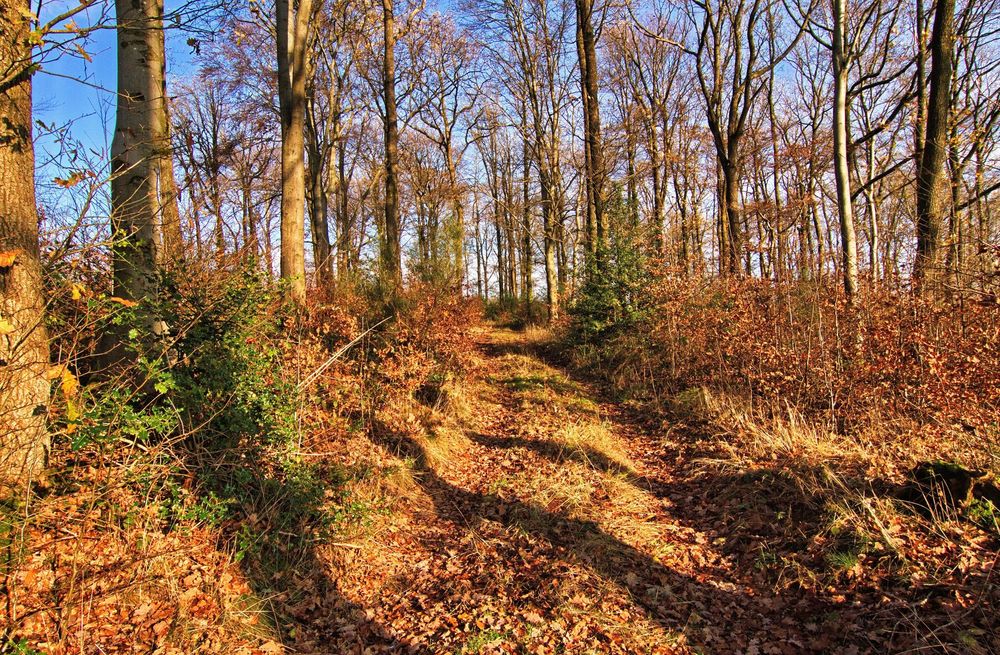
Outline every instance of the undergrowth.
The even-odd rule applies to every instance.
[[[667,272],[644,281],[636,304],[625,302],[636,272],[610,267],[604,280],[584,286],[567,323],[556,332],[561,347],[574,369],[608,384],[615,395],[640,408],[647,421],[661,421],[666,437],[683,455],[723,521],[737,522],[723,546],[775,589],[804,588],[837,599],[853,593],[880,593],[908,599],[913,609],[926,602],[925,585],[956,588],[975,584],[979,594],[990,593],[991,551],[998,546],[996,508],[989,500],[974,497],[968,505],[925,498],[916,504],[902,500],[913,486],[912,471],[918,462],[954,462],[958,471],[982,469],[995,484],[1000,466],[1000,313],[994,304],[926,299],[882,289],[868,289],[857,308],[848,306],[839,290],[824,282],[775,283],[757,280],[705,280]],[[906,614],[895,628],[918,645],[934,647],[925,627]],[[965,636],[970,652],[981,652],[984,637]]]
[[[318,608],[339,603],[321,551],[330,544],[362,539],[390,509],[393,474],[349,455],[354,436],[369,431],[375,414],[401,391],[408,395],[423,386],[444,387],[470,351],[456,326],[472,320],[476,309],[442,290],[418,286],[387,304],[373,287],[344,285],[334,302],[318,295],[304,314],[282,304],[283,288],[253,266],[208,271],[192,266],[164,277],[156,306],[112,299],[84,264],[77,270],[54,270],[48,278],[53,301],[49,320],[58,362],[51,377],[57,393],[49,414],[55,440],[45,481],[24,495],[6,498],[0,506],[0,569],[6,601],[0,611],[0,653],[31,653],[43,643],[45,652],[121,652],[135,648],[178,653],[224,648],[227,652],[270,653],[284,640],[299,640]],[[110,363],[102,348],[109,333],[122,336],[126,345]],[[156,320],[169,327],[166,336],[153,337],[147,329]]]

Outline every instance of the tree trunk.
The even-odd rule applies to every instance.
[[[522,225],[521,236],[522,240],[521,253],[521,275],[522,287],[521,292],[525,315],[526,319],[530,319],[533,286],[532,281],[531,207],[530,202],[530,149],[526,136],[522,142]],[[527,135],[527,112],[526,107],[522,102],[521,111],[521,133]]]
[[[743,271],[741,260],[743,250],[742,239],[741,211],[739,197],[739,178],[735,158],[729,158],[722,166],[724,214],[722,224],[726,256],[725,271],[730,275],[740,277]]]
[[[848,156],[848,79],[850,62],[844,31],[846,24],[846,13],[845,0],[833,0],[833,70],[835,86],[834,93],[834,156],[836,191],[842,243],[842,270],[845,290],[848,302],[852,306],[857,304],[858,281],[857,252]]]
[[[308,135],[308,151],[309,157],[307,173],[309,184],[309,192],[308,196],[310,224],[313,246],[313,256],[318,286],[327,288],[333,283],[333,260],[329,232],[329,201],[323,163],[324,159],[317,125],[311,109],[307,114],[306,130]]]
[[[464,251],[465,243],[465,220],[463,200],[459,180],[458,172],[450,145],[446,149],[446,166],[450,191],[452,195],[451,204],[452,214],[450,223],[448,227],[449,247],[453,257],[450,279],[451,283],[458,285],[459,295],[464,295],[465,271]]]
[[[43,298],[34,185],[34,157],[32,137],[31,71],[26,71],[0,90],[0,360],[3,364],[0,368],[0,484],[20,485],[29,482],[45,468],[49,446],[45,422],[50,383],[44,377],[48,367],[49,351],[43,313],[45,303]],[[7,71],[30,62],[28,3],[18,0],[0,0],[0,69]]]
[[[338,278],[343,280],[351,270],[352,256],[351,220],[349,210],[349,189],[347,177],[346,149],[343,141],[338,141],[336,158],[337,164],[337,198],[338,202],[337,225],[337,232]]]
[[[313,170],[314,163],[310,162],[311,191],[310,196],[310,222],[313,244],[313,254],[318,284],[322,287],[327,287],[333,282],[333,264],[329,232],[328,209],[329,205],[321,167],[317,156],[315,166],[321,170]]]
[[[546,297],[549,321],[554,321],[559,317],[557,268],[553,213],[553,199],[551,195],[551,181],[546,167],[543,163],[540,167],[540,186],[543,222],[543,240],[544,264],[546,283]]]
[[[661,160],[655,124],[652,117],[649,122],[649,146],[650,168],[652,183],[652,214],[649,229],[652,235],[653,249],[656,256],[663,256],[663,235],[664,211],[663,207],[665,196],[663,190],[666,180],[667,170],[666,166],[661,167]],[[684,201],[679,199],[680,204]]]
[[[385,198],[383,239],[380,252],[381,258],[382,272],[393,289],[398,289],[402,283],[400,247],[400,224],[398,202],[397,171],[398,149],[398,119],[396,99],[394,50],[396,41],[393,0],[382,0],[383,14],[384,47],[383,70],[384,119],[385,173]]]
[[[949,191],[944,168],[948,149],[948,124],[951,106],[951,89],[954,42],[954,0],[937,0],[931,44],[931,71],[925,135],[917,182],[917,246],[914,267],[914,286],[919,289],[927,288],[939,269],[940,230],[948,213]]]
[[[587,178],[590,190],[588,199],[593,209],[588,208],[588,216],[593,215],[594,235],[597,241],[595,251],[600,252],[606,238],[605,211],[606,197],[605,178],[606,174],[601,133],[601,125],[598,92],[598,78],[599,74],[596,53],[596,39],[592,20],[593,0],[576,0],[576,8],[578,25],[580,62],[585,111],[585,137],[589,153],[587,160]]]
[[[281,213],[280,276],[288,281],[289,297],[296,305],[304,305],[306,296],[304,227],[305,193],[304,133],[306,102],[306,64],[308,27],[312,12],[312,0],[300,0],[297,10],[293,6],[293,0],[277,0],[277,52],[279,105],[281,121]]]
[[[162,234],[157,228],[163,216],[159,181],[161,177],[166,118],[162,18],[162,0],[118,0],[116,4],[118,55],[116,124],[111,150],[112,175],[111,186],[112,208],[114,292],[116,296],[135,301],[152,298],[156,292],[156,273]]]
[[[160,200],[162,217],[161,223],[162,237],[162,250],[159,263],[160,267],[168,267],[184,259],[185,253],[178,201],[178,192],[173,167],[170,112],[169,100],[166,95],[165,51],[161,51],[161,63],[160,77],[163,85],[163,132],[160,136],[159,159]],[[162,31],[158,43],[159,48],[164,48]]]
[[[583,34],[583,23],[579,15],[579,2],[577,2],[577,18],[576,33],[577,51],[580,74],[582,116],[584,129],[584,161],[583,176],[581,182],[585,196],[584,213],[584,221],[585,229],[583,243],[585,252],[589,257],[594,254],[597,241],[597,235],[593,179],[591,173],[593,168],[592,159],[591,142],[588,137],[589,115],[590,105],[587,101],[587,71],[585,65],[586,56],[584,51]]]

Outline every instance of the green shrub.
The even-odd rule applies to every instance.
[[[625,207],[619,192],[605,210],[611,228],[608,240],[586,263],[585,281],[569,311],[572,321],[572,329],[578,343],[596,343],[635,326],[650,314],[649,289],[653,282],[648,259],[645,254],[640,230],[626,223],[624,216]]]
[[[179,336],[175,347],[178,364],[173,375],[175,390],[169,399],[183,411],[189,425],[201,426],[203,433],[232,445],[242,438],[253,438],[267,444],[290,443],[294,438],[297,394],[293,384],[281,376],[282,355],[277,345],[282,337],[282,317],[277,305],[280,290],[259,271],[245,270],[224,278],[221,288],[204,291],[196,287],[184,296],[177,295],[171,304],[174,324],[178,326]]]

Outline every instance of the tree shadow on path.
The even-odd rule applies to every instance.
[[[513,593],[555,617],[561,600],[547,591],[557,586],[568,565],[579,565],[625,592],[639,611],[666,631],[675,635],[684,634],[687,641],[712,653],[742,653],[760,644],[798,644],[798,652],[834,648],[842,636],[827,635],[814,647],[801,641],[801,627],[787,624],[780,610],[787,603],[763,591],[732,584],[710,582],[669,568],[647,554],[603,531],[597,523],[552,512],[538,505],[463,489],[442,478],[429,464],[425,449],[411,437],[392,432],[386,425],[376,425],[371,437],[383,446],[412,462],[415,479],[431,499],[437,516],[462,528],[473,529],[485,521],[495,522],[507,529],[503,534],[511,540],[516,533],[525,533],[544,542],[540,555],[547,560],[545,565],[535,569],[534,578],[518,581],[525,587]],[[800,598],[796,614],[812,616],[819,626],[834,608],[810,598]],[[436,593],[442,597],[460,593],[442,579]],[[475,572],[485,578],[504,578],[504,570]]]
[[[399,652],[403,647],[382,625],[370,619],[364,608],[343,595],[336,579],[336,565],[323,550],[322,528],[318,523],[314,495],[326,488],[336,488],[337,480],[320,472],[315,479],[303,480],[295,475],[280,475],[262,461],[240,456],[242,451],[234,450],[234,458],[216,452],[201,463],[201,474],[212,481],[210,498],[239,508],[240,517],[231,521],[228,532],[237,561],[253,593],[245,602],[241,611],[257,613],[268,628],[261,633],[277,633],[282,643],[297,653],[342,653],[347,654]]]
[[[783,589],[768,602],[772,622],[796,628],[797,637],[818,625],[829,640],[824,650],[832,653],[851,643],[862,652],[893,652],[926,649],[963,653],[962,635],[977,634],[979,643],[999,644],[988,592],[969,609],[954,609],[936,587],[924,594],[901,577],[888,576],[879,588],[844,580],[832,564],[840,553],[849,558],[867,545],[865,533],[848,527],[829,533],[830,507],[852,502],[852,497],[891,497],[897,487],[887,480],[841,474],[841,487],[829,486],[830,464],[780,458],[772,464],[726,469],[705,464],[727,456],[708,426],[677,417],[682,430],[664,429],[663,417],[619,402],[597,373],[574,369],[564,352],[551,342],[510,341],[481,343],[483,351],[495,357],[513,354],[532,357],[557,370],[602,406],[602,416],[615,425],[625,441],[635,441],[651,471],[666,464],[668,481],[655,479],[654,474],[626,476],[632,484],[667,502],[669,517],[704,534],[722,554],[737,564],[737,574],[763,598],[773,589]],[[479,435],[472,438],[490,447],[523,447],[556,462],[567,457],[558,444],[537,440]],[[598,469],[616,473],[614,462],[583,452],[577,458],[587,460]],[[810,548],[816,535],[825,541],[822,548]],[[988,575],[974,583],[989,588]]]

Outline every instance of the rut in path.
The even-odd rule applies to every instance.
[[[678,436],[647,428],[623,407],[602,397],[599,389],[547,362],[526,336],[493,328],[480,335],[480,369],[448,397],[428,399],[439,419],[404,425],[378,425],[372,440],[401,459],[409,470],[413,487],[384,529],[342,560],[336,588],[355,617],[330,622],[322,641],[335,652],[662,653],[685,652],[736,653],[854,652],[865,643],[849,615],[806,593],[780,596],[761,588],[724,553],[718,536],[728,518],[716,511],[678,452]]]

